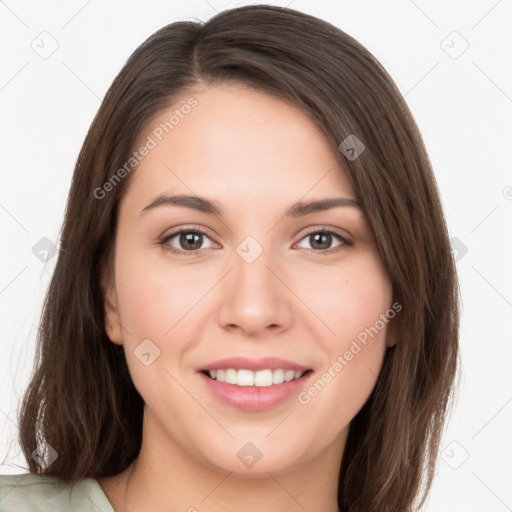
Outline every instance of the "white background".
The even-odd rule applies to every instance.
[[[512,155],[512,0],[450,1],[398,0],[390,2],[368,1],[287,0],[273,3],[307,12],[331,22],[365,45],[387,69],[406,99],[421,130],[435,170],[451,235],[468,253],[459,252],[458,268],[463,302],[461,337],[462,369],[457,397],[443,439],[437,475],[425,512],[503,512],[512,509],[511,463],[512,391],[510,366],[512,351]],[[1,177],[0,200],[1,249],[0,254],[0,473],[21,473],[27,470],[16,440],[16,411],[32,367],[35,335],[43,297],[56,257],[43,264],[31,250],[43,236],[57,244],[73,167],[85,135],[104,94],[128,57],[147,37],[166,24],[178,20],[206,20],[218,11],[247,3],[198,0],[186,4],[177,0],[130,2],[4,0],[0,2],[1,41],[0,82]],[[45,60],[32,49],[45,38],[45,48],[51,48],[50,36],[42,31],[50,33],[59,48]]]

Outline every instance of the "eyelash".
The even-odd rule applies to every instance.
[[[345,247],[350,247],[354,244],[338,232],[328,228],[317,228],[304,234],[299,242],[310,235],[319,233],[332,235],[338,238],[342,243],[334,248],[325,250],[305,249],[321,255],[328,255],[337,253]],[[186,229],[182,229],[174,231],[164,236],[158,243],[167,250],[176,254],[180,254],[195,255],[206,249],[198,249],[191,251],[180,250],[168,245],[168,242],[178,235],[184,233],[189,233],[199,234],[209,238],[208,234],[199,228],[190,228]]]

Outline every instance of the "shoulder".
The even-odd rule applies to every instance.
[[[115,512],[96,480],[91,478],[82,479],[72,483],[65,482],[56,477],[39,474],[26,473],[18,475],[0,475],[0,511],[5,512],[62,512],[66,511],[83,512]]]

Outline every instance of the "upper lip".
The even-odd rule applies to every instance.
[[[256,371],[267,369],[279,369],[299,371],[307,371],[309,368],[293,361],[273,357],[249,358],[240,356],[217,360],[200,367],[198,371],[220,369],[246,369]]]

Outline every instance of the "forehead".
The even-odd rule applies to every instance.
[[[194,194],[215,198],[232,203],[237,198],[241,204],[288,202],[310,195],[321,196],[343,195],[347,197],[355,196],[342,167],[339,154],[331,146],[321,131],[309,117],[295,106],[261,92],[237,85],[221,85],[181,96],[167,109],[158,113],[139,137],[136,149],[146,143],[152,147],[136,168],[133,182],[127,192],[127,201],[134,200],[139,206],[150,197],[163,192]]]

